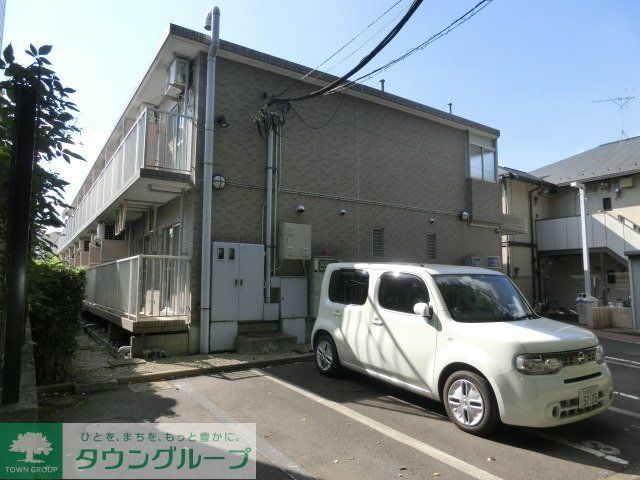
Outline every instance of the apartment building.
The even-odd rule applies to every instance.
[[[211,253],[211,312],[201,316],[204,129],[208,35],[173,25],[68,211],[65,229],[58,245],[61,256],[73,264],[88,267],[86,310],[111,321],[110,337],[129,340],[135,357],[145,350],[161,349],[169,355],[199,352],[202,321],[208,326],[209,351],[233,350],[252,334],[283,334],[302,343],[315,314],[314,303],[325,265],[333,259],[348,261],[388,261],[466,264],[501,268],[500,233],[504,223],[497,172],[497,129],[360,84],[339,93],[274,110],[281,124],[271,149],[267,146],[269,134],[255,120],[272,96],[279,94],[311,69],[222,40],[218,49],[215,88],[215,129],[211,239],[205,242]],[[290,93],[305,94],[336,78],[323,73],[295,84]],[[268,154],[273,154],[274,166],[268,169]],[[273,173],[272,189],[268,191],[270,169]]]
[[[590,258],[591,294],[598,298],[602,305],[629,306],[630,288],[627,252],[640,250],[640,136],[605,144],[528,173],[505,167],[499,169],[503,192],[503,207],[505,213],[515,214],[526,219],[527,230],[524,234],[503,236],[503,260],[504,270],[532,300],[544,302],[554,311],[574,310],[576,295],[584,290],[579,195],[578,189],[572,186],[572,182],[580,182],[586,186],[585,203],[587,236]]]

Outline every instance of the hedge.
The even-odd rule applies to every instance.
[[[84,296],[86,273],[84,269],[70,267],[56,258],[46,260],[37,260],[30,264],[27,277],[29,310],[36,364],[37,382],[41,384],[59,383],[67,380],[72,358],[78,348],[77,338],[81,330],[81,318]]]

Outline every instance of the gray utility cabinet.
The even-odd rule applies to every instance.
[[[254,321],[263,320],[263,313],[264,263],[265,253],[264,246],[260,244],[253,244],[218,242],[212,242],[212,286],[211,296],[213,321]]]

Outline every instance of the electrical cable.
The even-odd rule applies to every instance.
[[[407,12],[394,28],[385,36],[373,50],[359,61],[357,65],[339,78],[324,87],[307,94],[293,98],[282,99],[278,98],[274,98],[269,101],[267,106],[277,103],[287,103],[305,100],[322,95],[338,86],[350,77],[362,69],[397,35],[421,4],[423,0],[414,0],[411,6]]]
[[[282,91],[275,97],[279,97],[281,96],[306,78],[316,71],[352,43],[372,26],[404,0],[398,0],[375,19],[375,20],[370,23],[355,36],[321,63]],[[376,35],[381,31],[379,30]]]
[[[314,129],[320,129],[326,127],[335,117],[342,106],[347,95],[345,93],[341,99],[336,109],[327,121],[321,125],[317,126],[313,126],[306,121],[304,119],[297,110],[294,104],[291,104],[291,108],[295,114],[303,124],[309,128]]]
[[[472,8],[452,22],[449,25],[430,37],[424,42],[408,51],[404,54],[380,67],[345,84],[337,86],[330,90],[326,94],[336,93],[342,90],[346,89],[359,82],[365,81],[371,78],[377,74],[404,60],[417,51],[422,50],[432,43],[445,36],[456,28],[463,24],[488,6],[494,0],[481,0]]]

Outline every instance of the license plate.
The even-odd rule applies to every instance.
[[[582,389],[578,389],[578,397],[579,401],[578,408],[583,409],[590,407],[597,404],[599,400],[598,390],[598,386],[592,386]]]

